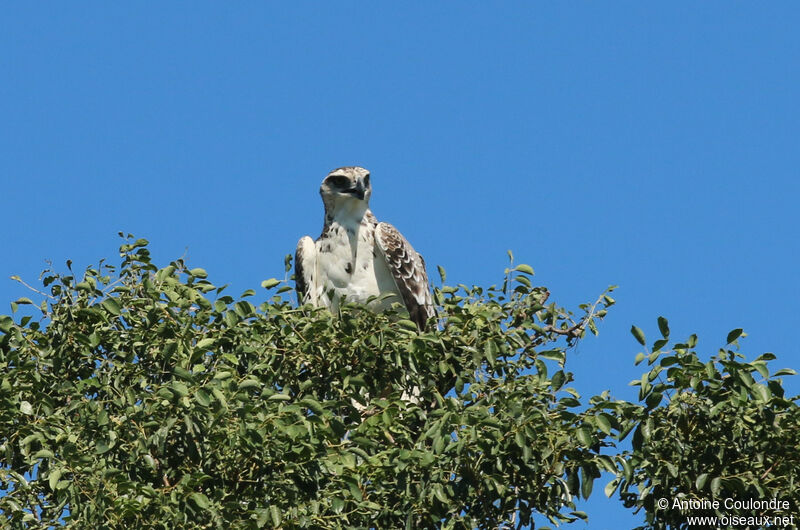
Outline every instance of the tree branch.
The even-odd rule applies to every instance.
[[[31,286],[24,281],[17,275],[13,275],[9,278],[20,283],[24,286],[33,291],[50,299],[55,300],[55,297],[49,294],[43,292]]]

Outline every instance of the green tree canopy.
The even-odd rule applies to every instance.
[[[618,456],[623,472],[607,487],[608,492],[618,485],[625,506],[644,510],[648,528],[685,528],[687,516],[747,517],[796,515],[795,524],[800,523],[800,485],[796,476],[800,465],[800,416],[799,397],[786,397],[780,377],[795,374],[793,369],[781,369],[771,373],[768,364],[776,355],[766,353],[749,362],[735,350],[744,331],[739,328],[728,333],[725,346],[703,363],[696,350],[697,337],[692,335],[687,342],[676,343],[668,350],[669,326],[665,319],[659,318],[660,338],[653,343],[651,349],[638,355],[635,363],[646,361],[652,368],[632,383],[640,388],[639,398],[646,404],[631,410],[636,427],[632,439],[632,448]],[[724,500],[781,500],[790,502],[792,510],[779,512],[770,509],[732,508],[724,506]],[[673,509],[673,500],[720,500],[720,509]],[[755,520],[748,524],[734,525],[719,522],[719,526],[764,526],[763,521]],[[634,328],[634,334],[644,347],[646,339],[640,329]],[[667,499],[669,509],[659,509],[657,499]],[[770,524],[781,528],[789,524]]]
[[[742,494],[775,495],[798,502],[791,471],[798,468],[798,400],[784,397],[779,377],[789,371],[768,372],[769,355],[748,363],[728,349],[704,364],[694,351],[694,339],[667,350],[667,321],[659,321],[663,336],[645,357],[653,368],[640,379],[642,404],[615,400],[607,393],[582,401],[565,366],[570,347],[615,303],[606,291],[594,303],[581,305],[579,317],[549,301],[548,291],[531,283],[533,271],[528,265],[510,266],[500,287],[445,286],[434,290],[440,316],[438,327],[422,334],[401,314],[374,314],[357,306],[345,306],[340,315],[291,304],[284,294],[292,288],[284,281],[265,280],[268,300],[256,305],[253,289],[234,299],[208,280],[206,272],[177,260],[160,269],[151,262],[146,240],[129,238],[120,250],[122,265],[90,267],[80,274],[45,271],[41,303],[22,298],[11,305],[33,305],[40,316],[0,316],[0,491],[0,518],[15,527],[61,525],[120,528],[401,527],[487,528],[532,526],[535,513],[557,524],[587,517],[575,507],[577,497],[588,497],[602,471],[613,473],[605,493],[617,493],[626,506],[645,510],[649,526],[679,525],[683,514],[655,509],[657,496]],[[632,449],[620,452],[615,444],[632,432]]]

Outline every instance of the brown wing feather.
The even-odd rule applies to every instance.
[[[295,254],[295,284],[298,302],[298,305],[303,305],[305,299],[308,291],[308,286],[305,279],[305,272],[303,266],[303,238],[298,243]]]
[[[428,319],[435,314],[432,302],[424,260],[420,254],[415,251],[411,245],[396,228],[387,223],[381,222],[376,225],[376,240],[382,252],[412,320],[416,323],[420,330],[424,329]]]

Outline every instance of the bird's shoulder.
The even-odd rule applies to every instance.
[[[415,252],[412,246],[397,228],[391,224],[386,222],[376,222],[375,226],[376,238],[379,245],[385,253],[393,254],[410,254]]]

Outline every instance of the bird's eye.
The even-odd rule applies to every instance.
[[[370,174],[367,174],[364,178],[364,183],[366,187],[369,187],[370,183]]]
[[[336,176],[331,176],[327,179],[330,185],[337,188],[344,188],[348,187],[349,181],[347,177],[339,175],[334,175]]]

